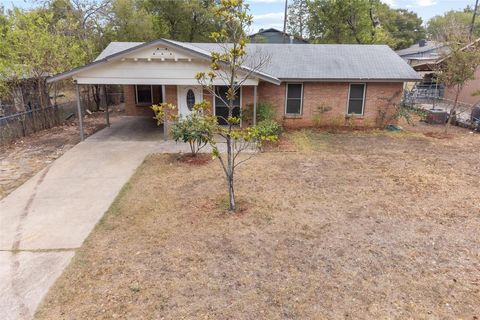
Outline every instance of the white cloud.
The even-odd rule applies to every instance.
[[[253,15],[253,21],[252,30],[249,31],[252,33],[256,32],[260,29],[277,28],[275,29],[283,30],[284,12],[272,12],[274,13],[261,14],[257,15]]]
[[[278,23],[278,21],[279,21],[283,22],[284,16],[284,12],[275,12],[273,13],[261,14],[257,15],[253,15],[253,20],[256,22],[267,23],[271,22],[274,23]]]
[[[390,6],[390,7],[394,7],[396,6],[395,1],[396,0],[382,0],[382,2]]]
[[[285,0],[248,0],[245,2],[250,3],[284,3]]]
[[[417,0],[416,2],[417,6],[424,7],[432,6],[438,3],[434,0]]]

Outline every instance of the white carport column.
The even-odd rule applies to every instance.
[[[166,141],[168,140],[168,118],[166,112],[165,114],[163,124],[163,140]],[[161,88],[162,99],[162,103],[166,102],[166,96],[165,85],[162,85]]]
[[[84,139],[83,117],[83,114],[81,108],[80,91],[79,84],[75,81],[76,90],[77,108],[77,116],[79,125],[80,133],[80,138],[82,142]]]
[[[257,85],[255,85],[254,88],[254,95],[253,112],[253,125],[256,126],[256,121],[257,105]]]

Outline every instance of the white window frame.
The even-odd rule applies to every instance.
[[[150,85],[151,99],[151,101],[149,102],[138,102],[138,85],[135,85],[135,101],[137,105],[143,105],[152,104],[153,102],[153,85]],[[163,100],[163,97],[162,98]]]
[[[346,113],[347,115],[356,116],[360,116],[360,117],[364,115],[365,101],[366,96],[367,84],[364,82],[359,82],[357,83],[349,83],[348,95],[346,109]],[[349,108],[350,98],[351,88],[352,84],[354,85],[358,85],[360,84],[364,86],[363,96],[362,103],[362,110],[361,114],[351,113],[349,113]]]
[[[239,125],[241,128],[242,124],[242,105],[243,99],[242,101],[243,95],[243,86],[240,86],[240,91],[239,89],[240,95],[240,106],[239,104],[240,110],[240,123]],[[212,94],[213,102],[213,116],[216,116],[216,99],[215,95]],[[228,87],[228,85],[218,85],[213,87],[214,92],[216,92],[216,86],[221,87],[223,86]]]
[[[303,114],[303,110],[304,90],[304,83],[300,82],[287,82],[285,88],[286,88],[285,93],[285,101],[284,112],[285,116],[302,116]],[[301,100],[299,113],[287,113],[288,92],[288,85],[290,85],[291,84],[300,84],[301,86]]]

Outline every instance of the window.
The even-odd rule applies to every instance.
[[[192,89],[190,89],[187,91],[186,98],[186,103],[189,110],[192,111],[193,107],[195,104],[195,95]]]
[[[286,93],[286,99],[285,114],[290,115],[300,115],[302,112],[303,88],[303,84],[299,83],[300,84],[295,84],[289,83],[291,84],[287,84]]]
[[[348,107],[347,114],[352,114],[363,115],[364,104],[365,92],[365,84],[350,84],[349,93]]]
[[[152,103],[152,86],[150,85],[136,85],[136,103],[139,104],[143,104]]]
[[[226,120],[228,117],[229,107],[224,103],[228,101],[226,94],[229,88],[226,86],[216,86],[215,88],[216,92],[222,99],[215,97],[215,114],[217,117],[219,124],[223,125],[227,124]],[[233,102],[234,108],[232,112],[232,117],[240,117],[240,106],[241,102],[240,99],[241,91],[239,90]]]

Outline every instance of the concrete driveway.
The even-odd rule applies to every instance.
[[[148,154],[158,152],[167,152],[188,151],[187,145],[178,145],[171,141],[166,142],[162,141],[162,130],[156,127],[152,119],[129,117],[123,117],[110,127],[102,130],[77,145],[8,196],[0,202],[0,320],[32,318],[37,307],[51,286],[69,263],[74,254],[113,201],[120,190]]]

